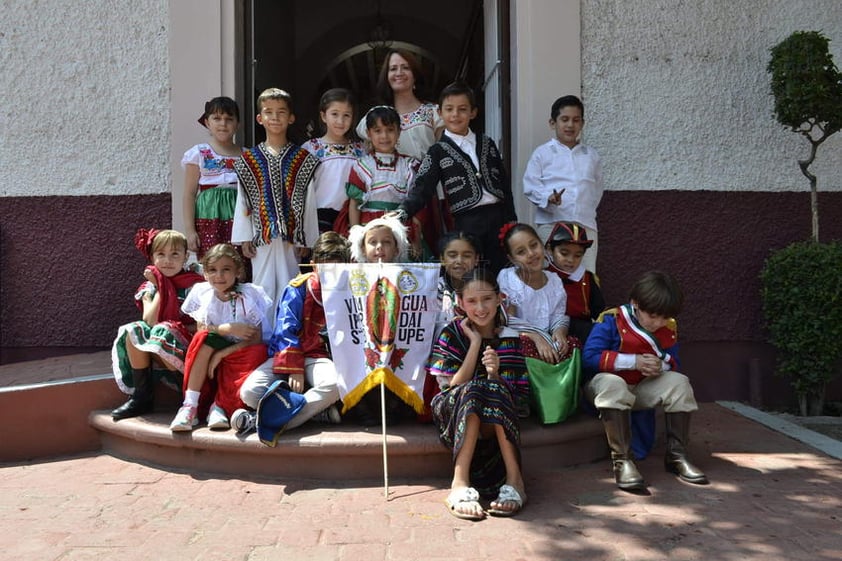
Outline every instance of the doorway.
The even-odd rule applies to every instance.
[[[253,145],[263,140],[263,131],[255,122],[255,101],[262,89],[279,86],[293,94],[296,121],[289,133],[292,141],[302,143],[318,129],[318,101],[324,91],[333,87],[344,87],[356,92],[360,114],[376,103],[375,86],[384,57],[390,48],[404,48],[414,53],[422,64],[424,89],[418,93],[423,100],[436,102],[439,90],[456,78],[463,79],[476,90],[479,101],[491,82],[500,95],[508,92],[508,75],[497,61],[486,62],[487,42],[495,43],[495,52],[508,53],[508,33],[493,32],[494,37],[485,37],[491,8],[494,24],[502,14],[499,28],[506,30],[508,23],[508,2],[428,0],[421,5],[414,1],[400,0],[323,1],[316,4],[302,0],[251,0],[238,4],[238,47],[237,82],[242,90],[236,93],[243,106],[244,144]],[[502,151],[507,155],[508,96],[497,95],[492,110],[504,129]],[[481,101],[481,116],[471,124],[478,133],[484,131],[483,105]],[[486,72],[487,67],[494,67],[493,76]]]

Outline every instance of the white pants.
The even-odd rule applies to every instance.
[[[300,412],[287,424],[286,428],[290,429],[301,425],[339,400],[339,392],[337,386],[338,376],[333,361],[328,358],[305,358],[305,377],[308,388],[304,394],[306,403]],[[273,358],[269,358],[249,375],[240,388],[240,397],[245,404],[252,409],[256,409],[260,398],[264,395],[271,384],[282,377],[274,374],[272,370]]]
[[[586,227],[585,229],[589,240],[593,240],[593,244],[585,251],[582,262],[584,263],[586,269],[592,272],[596,273],[596,262],[598,246],[598,235],[597,231]],[[536,225],[536,231],[544,244],[545,244],[556,223],[548,223],[546,224],[540,224]]]
[[[262,287],[273,302],[271,312],[266,314],[270,322],[269,330],[274,329],[275,315],[278,303],[285,288],[291,279],[299,275],[299,266],[295,252],[294,245],[276,238],[270,244],[256,247],[256,256],[251,259],[252,269],[252,282]]]
[[[689,380],[685,375],[672,371],[665,371],[661,375],[647,377],[635,385],[630,385],[621,377],[612,373],[598,373],[585,387],[586,395],[594,404],[597,409],[651,409],[661,404],[666,413],[688,412],[696,411],[698,407]]]

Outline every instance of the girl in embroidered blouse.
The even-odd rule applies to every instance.
[[[236,352],[249,348],[250,354],[242,358],[246,364],[239,365],[237,380],[219,378],[215,396],[207,418],[208,427],[212,429],[229,429],[229,415],[242,406],[239,396],[239,388],[249,373],[266,358],[267,351],[262,342],[269,339],[267,315],[272,303],[260,285],[238,282],[244,271],[243,259],[231,244],[220,244],[211,248],[205,255],[202,263],[206,282],[197,284],[182,306],[182,311],[196,320],[199,330],[191,343],[185,369],[184,402],[169,427],[174,431],[191,431],[198,423],[198,412],[200,396],[206,381],[213,378],[222,361]]]
[[[349,221],[351,226],[362,225],[397,208],[404,199],[418,169],[420,162],[414,158],[399,153],[396,148],[397,142],[400,135],[400,117],[393,107],[377,106],[368,111],[365,120],[372,151],[361,158],[355,163],[350,172],[346,192],[349,198]],[[415,256],[420,256],[421,244],[418,224],[412,224],[410,228],[409,237]]]
[[[458,304],[465,316],[455,319],[444,328],[429,359],[428,372],[438,378],[445,389],[432,400],[433,421],[439,432],[441,441],[453,451],[454,470],[450,493],[446,501],[451,513],[458,518],[477,520],[484,518],[486,513],[479,501],[481,497],[492,498],[487,514],[510,517],[521,509],[526,500],[525,487],[520,467],[519,428],[512,388],[508,382],[509,378],[523,375],[526,369],[519,347],[517,332],[507,329],[504,324],[505,315],[501,313],[502,296],[493,276],[482,269],[475,269],[464,277],[458,292]]]
[[[354,118],[355,100],[352,92],[343,88],[333,88],[325,92],[320,99],[319,112],[324,135],[311,139],[302,146],[322,162],[314,174],[314,183],[320,234],[334,229],[334,224],[344,204],[347,204],[346,185],[350,171],[356,160],[365,155],[364,144],[360,141],[351,139],[349,134]]]
[[[199,144],[186,151],[181,162],[185,172],[183,203],[183,214],[189,250],[197,253],[199,260],[210,247],[220,243],[230,243],[237,190],[237,179],[233,163],[241,156],[242,150],[233,140],[239,124],[239,111],[237,103],[229,97],[216,97],[206,102],[204,112],[197,121],[209,130],[210,136],[208,142]]]

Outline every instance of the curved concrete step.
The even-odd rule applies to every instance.
[[[240,438],[232,431],[212,431],[203,426],[189,433],[173,433],[169,429],[172,413],[156,413],[114,423],[108,411],[93,411],[89,418],[92,426],[100,432],[103,451],[122,457],[193,472],[321,479],[374,479],[383,476],[383,447],[380,427],[308,424],[283,434],[275,448],[264,446],[254,433]],[[592,417],[580,414],[561,424],[542,426],[529,419],[521,425],[522,454],[525,472],[532,466],[567,466],[591,462],[607,456],[607,446],[601,423]],[[389,477],[449,477],[452,472],[451,453],[440,442],[434,426],[410,423],[389,427],[387,435]]]

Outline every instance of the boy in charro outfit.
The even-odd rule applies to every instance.
[[[244,150],[243,155],[235,164],[239,184],[232,230],[232,242],[242,245],[243,254],[252,260],[253,283],[261,286],[276,306],[282,289],[297,275],[299,260],[318,237],[318,222],[312,180],[320,161],[304,149],[287,141],[287,129],[294,121],[291,94],[276,88],[270,88],[261,93],[257,101],[259,112],[256,121],[266,129],[266,140],[255,147]]]
[[[490,270],[494,275],[507,264],[497,236],[503,224],[517,221],[510,182],[503,166],[502,158],[494,142],[486,136],[476,134],[470,130],[470,122],[478,113],[473,91],[466,84],[452,83],[444,88],[439,98],[439,111],[446,128],[440,140],[428,150],[407,196],[396,212],[404,222],[419,212],[436,190],[436,186],[440,182],[457,230],[469,233],[480,241],[485,259],[490,263]]]
[[[644,274],[634,285],[630,294],[630,303],[605,313],[601,322],[595,325],[583,349],[583,369],[592,378],[584,386],[586,395],[600,412],[611,453],[616,484],[623,490],[640,490],[645,488],[644,480],[634,463],[630,450],[631,437],[630,414],[632,409],[650,409],[662,404],[665,412],[666,438],[665,468],[685,481],[696,484],[706,484],[708,480],[702,471],[692,464],[687,456],[691,412],[698,409],[689,379],[676,371],[678,364],[677,329],[675,319],[683,304],[683,295],[679,286],[673,278],[663,272],[651,271]]]

